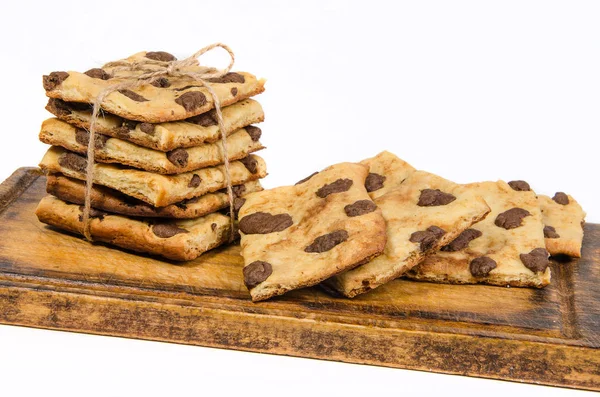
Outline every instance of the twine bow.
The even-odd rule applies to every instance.
[[[167,61],[146,60],[131,62],[118,61],[110,63],[105,66],[114,66],[113,74],[122,71],[143,71],[141,75],[134,77],[135,81],[127,81],[110,86],[99,93],[94,102],[92,116],[90,124],[87,151],[86,184],[84,208],[82,217],[83,227],[83,234],[88,241],[92,241],[90,226],[91,197],[93,182],[93,173],[95,161],[95,140],[96,126],[102,103],[112,93],[119,90],[135,88],[145,84],[149,84],[165,76],[178,77],[188,77],[196,81],[208,91],[213,100],[222,141],[222,149],[230,210],[231,232],[230,239],[234,233],[234,203],[227,147],[227,141],[221,109],[220,100],[212,88],[207,84],[206,80],[221,77],[230,72],[236,59],[234,53],[227,45],[220,43],[215,43],[201,49],[189,57],[181,60]],[[194,66],[199,66],[198,58],[204,54],[219,47],[227,51],[230,57],[230,64],[222,71],[211,67],[203,67],[200,72],[193,72],[185,69]]]

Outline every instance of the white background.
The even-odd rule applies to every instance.
[[[4,1],[1,9],[2,143],[0,147],[0,181],[18,167],[37,165],[46,148],[36,140],[40,124],[47,116],[41,76],[55,70],[86,70],[141,50],[167,50],[181,58],[212,42],[221,41],[230,45],[237,54],[237,68],[268,78],[267,91],[259,97],[268,118],[262,126],[269,173],[265,187],[290,184],[323,167],[341,161],[356,161],[386,149],[421,168],[459,182],[502,179],[526,179],[538,193],[552,194],[559,189],[575,196],[588,213],[588,221],[600,222],[597,137],[600,127],[600,3],[592,1],[421,1],[417,2],[349,1],[246,2],[158,1],[133,2],[104,0],[91,2],[42,1]],[[444,375],[138,341],[0,326],[0,395],[48,395],[294,395],[459,394],[469,396],[543,393],[548,396],[578,394],[569,390]],[[205,60],[225,65],[224,57],[213,56]]]

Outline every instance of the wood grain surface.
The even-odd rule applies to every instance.
[[[600,225],[586,224],[582,259],[552,263],[552,284],[544,289],[505,288],[486,286],[456,286],[397,280],[353,299],[333,298],[315,287],[299,290],[266,302],[252,303],[242,280],[242,262],[237,245],[219,248],[183,265],[152,257],[137,255],[98,244],[92,245],[73,235],[63,233],[40,223],[33,213],[37,203],[45,193],[45,178],[33,167],[18,170],[0,186],[0,323],[154,340],[421,370],[595,390],[600,390]]]

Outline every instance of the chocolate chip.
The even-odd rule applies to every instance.
[[[549,261],[548,257],[549,255],[547,250],[543,248],[537,248],[526,254],[520,254],[520,258],[523,264],[529,269],[533,272],[544,272],[549,265]]]
[[[369,200],[359,200],[352,204],[344,206],[344,210],[348,217],[354,217],[373,212],[378,208],[373,201]]]
[[[494,222],[496,226],[504,228],[508,230],[522,226],[522,219],[527,216],[531,215],[529,211],[521,208],[513,208],[498,215]]]
[[[167,52],[161,51],[154,51],[152,52],[147,52],[145,56],[146,58],[158,61],[167,62],[175,61],[177,58],[171,54]]]
[[[83,129],[77,129],[75,138],[79,144],[87,147],[89,142],[89,132]],[[110,137],[103,135],[95,133],[95,148],[98,149],[105,147],[107,141]]]
[[[260,128],[253,126],[248,126],[244,128],[250,137],[251,137],[252,141],[257,142],[260,138],[262,134],[262,132]]]
[[[214,83],[245,83],[245,79],[243,75],[234,72],[230,72],[221,77],[208,79],[209,82]]]
[[[138,102],[144,102],[149,100],[140,95],[128,89],[120,89],[122,90],[118,90],[118,92],[132,100]]]
[[[369,173],[365,181],[365,187],[367,191],[368,192],[372,192],[380,189],[383,188],[386,177],[382,175],[374,173]]]
[[[185,121],[199,125],[203,127],[207,127],[211,126],[218,125],[218,121],[216,117],[216,113],[213,109],[211,111],[189,118]]]
[[[482,256],[476,258],[471,261],[469,265],[469,269],[471,273],[474,277],[484,277],[488,275],[490,271],[497,267],[497,263],[492,259],[486,256]]]
[[[441,206],[446,205],[456,200],[456,197],[453,195],[442,191],[438,189],[422,189],[417,205],[422,207],[435,206]]]
[[[187,151],[186,150],[182,148],[178,148],[173,150],[166,153],[167,158],[170,162],[176,166],[181,167],[186,167],[188,163],[188,159],[189,155]]]
[[[94,208],[90,208],[89,217],[90,219],[95,218],[99,218],[97,219],[103,220],[104,216],[108,215],[108,213]],[[83,222],[83,214],[83,213],[78,216],[79,222]],[[82,213],[84,210],[84,206],[80,206],[79,209]]]
[[[349,190],[353,183],[352,179],[341,179],[341,178],[331,183],[323,186],[316,192],[317,197],[324,198],[331,194],[336,193],[344,192]]]
[[[563,205],[568,205],[569,203],[569,199],[567,195],[563,192],[557,192],[552,199],[557,203]]]
[[[550,226],[545,226],[543,230],[544,234],[544,237],[547,238],[553,239],[556,238],[560,238],[560,236],[556,231],[554,227]]]
[[[181,233],[189,233],[189,231],[183,228],[181,228],[174,224],[164,224],[156,224],[152,226],[152,231],[157,237],[164,238],[169,238]]]
[[[200,185],[201,181],[201,179],[199,175],[195,174],[194,173],[188,185],[189,188],[196,188]]]
[[[67,152],[59,156],[58,162],[61,167],[67,168],[73,170],[77,172],[84,173],[87,167],[87,162],[86,158],[71,152]]]
[[[111,78],[111,75],[104,70],[100,68],[93,68],[83,73],[86,75],[92,78],[100,79],[103,80],[107,80]]]
[[[253,174],[257,173],[258,169],[258,162],[255,158],[251,156],[246,157],[239,160],[248,170],[249,172]]]
[[[170,86],[171,85],[168,79],[164,77],[160,77],[150,82],[151,85],[158,88],[166,88]]]
[[[453,252],[461,250],[467,247],[471,241],[481,236],[482,232],[478,230],[474,229],[466,229],[456,238],[449,244],[441,248],[442,251]]]
[[[409,241],[416,243],[420,243],[420,248],[422,252],[424,252],[434,247],[437,242],[446,232],[442,229],[436,226],[430,226],[424,231],[418,231],[411,234]]]
[[[512,181],[508,182],[508,184],[513,190],[518,191],[529,191],[531,190],[530,186],[526,181],[520,180],[514,180],[516,181]]]
[[[244,282],[245,286],[249,289],[253,288],[267,279],[272,273],[272,267],[269,263],[262,261],[255,261],[244,267],[243,272],[244,278]]]
[[[232,89],[231,87],[230,93],[231,91],[231,95],[235,97],[237,95],[238,91],[239,90],[235,87],[233,87]]]
[[[187,112],[191,112],[200,107],[206,104],[206,96],[202,92],[196,91],[191,91],[183,94],[176,99],[175,100],[176,103],[184,107]]]
[[[144,122],[138,125],[141,131],[149,135],[153,136],[155,132],[155,125],[150,123]]]
[[[216,230],[217,226],[217,224],[216,223],[212,223],[211,226],[211,230],[214,231]]]
[[[121,126],[113,130],[116,134],[118,137],[126,139],[129,138],[130,132],[136,128],[137,123],[128,120],[124,120]]]
[[[239,230],[246,234],[265,234],[282,231],[293,225],[292,217],[289,214],[285,213],[274,215],[263,212],[256,212],[242,218],[239,223]]]
[[[235,185],[237,186],[232,186],[232,191],[234,196],[239,197],[243,195],[246,190],[246,186],[244,185]]]
[[[244,204],[245,204],[246,200],[245,198],[235,197],[234,200],[234,213],[236,213],[237,214]]]
[[[314,176],[318,174],[318,172],[315,172],[297,182],[295,185],[298,185],[303,183],[307,181],[313,177]]]
[[[69,116],[72,112],[71,108],[66,102],[56,98],[50,98],[45,108],[51,113],[57,116]]]
[[[57,86],[61,85],[63,81],[69,77],[69,74],[66,72],[53,72],[48,75],[43,75],[43,86],[46,91],[54,90]]]
[[[306,247],[303,251],[310,253],[320,253],[325,252],[330,250],[336,246],[347,240],[349,236],[348,232],[344,230],[336,230],[336,231],[326,234],[316,238],[313,243]]]

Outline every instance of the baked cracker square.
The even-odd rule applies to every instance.
[[[542,219],[544,226],[544,235],[546,248],[551,255],[567,255],[573,257],[581,257],[581,249],[583,237],[583,228],[586,214],[578,203],[573,197],[562,192],[557,192],[552,198],[542,195],[538,195],[538,200],[542,213]]]

